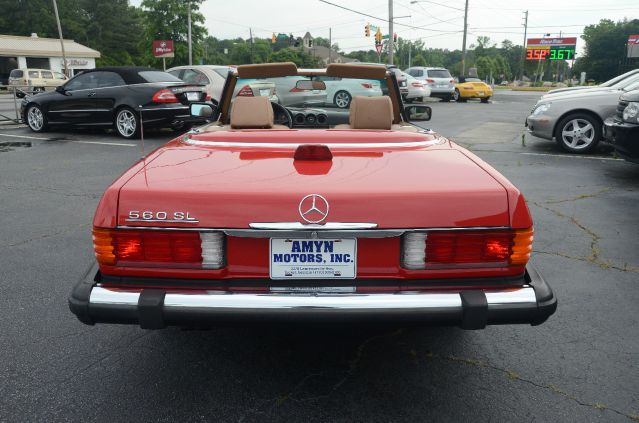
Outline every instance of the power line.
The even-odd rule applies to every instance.
[[[429,0],[415,0],[415,4],[416,3],[424,2],[434,4],[439,6],[448,8],[460,11],[464,11],[464,9],[458,8],[451,6],[443,4]]]

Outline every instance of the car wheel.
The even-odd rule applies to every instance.
[[[47,118],[38,105],[31,105],[27,108],[26,115],[26,120],[29,127],[33,132],[44,132],[47,128]]]
[[[38,93],[46,91],[44,87],[35,87],[33,90],[34,93]]]
[[[481,98],[481,102],[484,103],[488,103],[491,97],[484,97],[486,98]]]
[[[558,123],[555,135],[556,141],[563,150],[572,153],[586,153],[594,150],[602,136],[602,130],[601,123],[595,118],[590,115],[581,113],[578,113],[567,116]]]
[[[333,101],[336,106],[340,108],[348,108],[352,99],[351,95],[346,91],[341,90],[336,93],[334,97]]]
[[[139,136],[139,119],[136,113],[131,109],[127,107],[119,109],[116,115],[114,125],[116,130],[121,137],[129,139],[136,138]]]
[[[414,102],[420,103],[423,103],[424,100],[423,97],[418,97],[420,98],[416,98],[415,97]]]
[[[460,93],[458,89],[455,89],[454,93],[452,98],[457,102],[461,102],[462,100],[461,94]]]

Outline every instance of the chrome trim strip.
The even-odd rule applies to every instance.
[[[141,219],[127,218],[126,221],[133,222],[157,222],[178,223],[199,223],[199,220],[195,219],[185,220],[187,219]],[[164,228],[158,228],[161,229],[166,229]]]
[[[181,139],[185,144],[199,146],[228,147],[267,148],[272,148],[295,149],[303,143],[264,143],[242,142],[208,141],[192,140],[188,135]],[[341,148],[356,149],[385,148],[398,148],[425,147],[439,144],[443,142],[440,138],[435,140],[414,142],[394,143],[323,143],[330,148],[337,149]],[[272,129],[268,131],[274,131]]]
[[[305,293],[241,293],[217,291],[209,291],[205,294],[176,293],[169,291],[165,294],[164,309],[199,310],[279,310],[283,311],[326,310],[342,311],[357,310],[379,311],[384,310],[411,310],[416,311],[434,309],[443,309],[461,313],[462,307],[460,292],[405,292],[374,294],[340,293],[323,293],[319,292]],[[537,304],[533,287],[525,286],[521,288],[485,292],[489,309],[498,309],[515,305]],[[113,290],[97,286],[92,289],[89,301],[90,305],[113,306],[126,306],[137,307],[140,293],[136,291]]]
[[[324,224],[310,223],[306,224],[299,222],[258,222],[254,223],[249,223],[249,227],[254,229],[271,230],[346,230],[369,229],[377,228],[378,224],[374,223],[337,222],[327,222]]]
[[[79,112],[98,112],[111,111],[111,109],[75,109],[71,110],[49,110],[49,113],[60,113]]]

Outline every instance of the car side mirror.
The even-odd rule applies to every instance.
[[[190,112],[191,116],[209,118],[213,116],[215,107],[208,104],[190,104]]]
[[[406,106],[404,110],[410,122],[419,121],[430,121],[432,114],[432,110],[430,106],[418,105]]]
[[[63,86],[57,86],[55,89],[56,92],[61,94],[63,95],[67,95],[67,92]]]

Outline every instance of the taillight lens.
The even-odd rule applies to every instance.
[[[300,92],[304,92],[307,90],[300,89],[296,87],[293,87],[293,88],[289,90],[289,92],[296,93]]]
[[[155,103],[176,103],[179,101],[178,100],[174,93],[169,89],[162,89],[154,94],[152,101]]]
[[[249,85],[246,85],[242,87],[238,93],[237,96],[254,96],[253,92]]]
[[[412,82],[412,86],[415,87],[423,87],[423,84],[419,82]]]
[[[430,84],[434,84],[436,82],[432,79],[426,79],[426,82]]]
[[[93,232],[94,248],[98,264],[113,266],[189,268],[218,269],[224,267],[224,235],[220,232],[205,232],[170,230],[127,230],[94,228]]]
[[[529,259],[532,247],[533,233],[532,229],[520,230],[450,230],[423,232],[412,232],[404,235],[402,257],[403,267],[410,269],[434,269],[492,267],[525,266]]]
[[[372,83],[361,83],[362,87],[363,87],[367,89],[372,89],[373,87]]]
[[[452,83],[451,84],[456,82],[454,81],[456,80],[452,79],[448,81],[450,82],[448,83]]]

